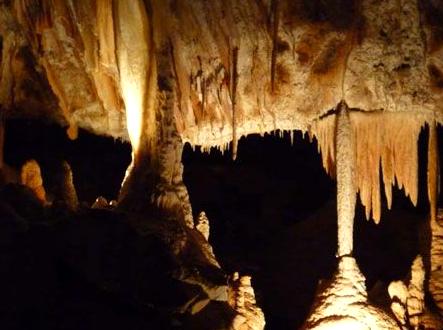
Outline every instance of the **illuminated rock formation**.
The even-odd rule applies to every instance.
[[[432,241],[431,242],[431,265],[429,285],[429,289],[433,297],[433,298],[439,309],[441,314],[443,314],[443,229],[441,223],[443,216],[442,212],[439,210],[438,216],[435,220],[431,220]]]
[[[428,168],[427,172],[428,180],[428,195],[430,203],[430,217],[429,224],[431,231],[431,235],[429,280],[429,289],[434,301],[438,307],[441,315],[443,315],[443,228],[442,224],[443,215],[442,211],[438,209],[437,205],[438,199],[438,192],[439,164],[438,151],[437,134],[435,125],[431,125],[430,128],[428,148]]]
[[[163,219],[174,219],[186,226],[171,248],[179,256],[186,245],[187,230],[196,231],[187,190],[183,182],[181,158],[183,143],[226,150],[232,141],[232,157],[237,157],[237,141],[244,135],[281,130],[302,130],[317,139],[326,171],[337,178],[338,226],[338,270],[329,287],[322,293],[307,324],[307,328],[338,327],[369,328],[373,326],[384,328],[396,327],[386,315],[368,305],[363,277],[352,257],[354,211],[357,192],[368,217],[379,223],[381,216],[381,175],[388,206],[392,205],[392,186],[396,183],[416,205],[418,198],[418,135],[427,123],[430,128],[428,167],[428,180],[432,233],[431,268],[429,288],[438,306],[442,309],[441,258],[441,230],[437,214],[437,167],[436,125],[443,123],[443,7],[440,0],[329,1],[281,0],[175,0],[161,1],[139,0],[87,0],[82,1],[14,0],[0,2],[0,110],[4,118],[43,118],[57,122],[65,127],[70,138],[75,140],[79,126],[94,133],[128,140],[132,147],[132,159],[120,191],[119,208],[126,212],[155,214]],[[30,187],[43,203],[46,199],[38,164],[29,163],[22,170],[22,183]],[[67,173],[69,205],[76,206],[71,177]],[[222,295],[217,289],[208,289],[210,300]],[[341,295],[336,290],[350,290],[356,299]],[[202,309],[208,301],[206,296],[194,311]],[[189,283],[197,282],[193,276],[184,276]],[[403,312],[395,307],[401,321]],[[201,230],[207,243],[207,231]],[[208,257],[213,252],[204,247]],[[218,265],[212,255],[211,263]]]
[[[31,189],[40,202],[44,204],[46,203],[46,193],[45,189],[43,185],[43,181],[39,164],[34,160],[29,160],[23,165],[21,169],[20,182],[21,184],[26,186]]]
[[[321,285],[317,294],[312,311],[303,329],[397,329],[395,322],[385,313],[369,304],[366,291],[365,278],[359,269],[356,260],[352,257],[353,247],[353,233],[356,197],[355,171],[356,163],[353,129],[347,105],[343,102],[337,106],[335,144],[335,154],[337,185],[337,205],[338,247],[337,251],[338,263],[338,268],[332,280],[325,284]]]
[[[391,301],[391,309],[402,329],[440,329],[443,325],[443,319],[439,316],[427,309],[425,305],[425,270],[421,256],[417,256],[412,265],[411,270],[410,278],[407,282],[399,281],[392,282],[389,286],[388,290]]]
[[[44,116],[70,126],[69,135],[74,138],[77,126],[99,133],[131,140],[135,159],[128,172],[126,183],[131,181],[131,171],[138,171],[137,167],[156,167],[155,163],[164,151],[155,151],[165,122],[158,122],[160,102],[166,102],[181,140],[207,149],[212,146],[226,149],[231,140],[234,151],[238,139],[246,134],[299,129],[318,137],[327,171],[334,175],[334,119],[326,115],[343,99],[353,111],[350,116],[354,129],[357,156],[356,175],[357,188],[368,217],[380,222],[381,203],[378,165],[381,161],[384,187],[389,207],[392,202],[392,186],[396,181],[415,204],[417,200],[417,141],[420,130],[426,123],[442,123],[443,48],[440,38],[442,6],[438,2],[410,0],[379,2],[367,0],[349,3],[337,0],[326,3],[282,0],[270,1],[202,1],[122,2],[109,0],[53,3],[42,0],[32,8],[25,0],[1,4],[2,70],[0,103],[10,116],[30,115],[16,111],[25,104],[34,116]],[[157,89],[167,80],[169,100],[158,96]],[[37,98],[28,91],[46,89],[49,84],[53,93],[37,92],[45,97]],[[123,184],[122,197],[127,193]],[[152,169],[160,176],[161,170]],[[186,198],[184,191],[177,194]]]
[[[109,204],[107,200],[102,196],[98,196],[100,197],[97,197],[93,204],[91,206],[92,209],[105,209],[109,207]]]
[[[208,242],[209,239],[210,231],[209,220],[206,215],[205,212],[201,212],[198,217],[197,220],[196,226],[195,227],[203,236]]]
[[[75,188],[73,175],[70,165],[65,160],[62,164],[62,177],[61,198],[64,202],[67,208],[73,211],[77,210],[79,206],[78,196]]]
[[[363,329],[399,329],[394,320],[383,311],[372,306],[368,302],[364,276],[361,273],[354,258],[350,257],[342,257],[339,261],[338,269],[331,282],[320,286],[320,291],[316,298],[313,308],[313,312],[308,319],[303,329]]]
[[[240,276],[236,272],[231,279],[229,303],[233,307],[237,314],[234,319],[230,328],[228,329],[237,330],[263,330],[265,326],[265,319],[263,313],[256,303],[254,290],[251,285],[251,278],[247,276]]]

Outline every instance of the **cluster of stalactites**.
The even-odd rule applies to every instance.
[[[226,142],[222,144],[216,145],[211,145],[211,144],[199,146],[200,150],[197,145],[191,145],[193,151],[199,150],[205,153],[209,153],[213,150],[217,150],[223,155],[226,153],[231,152],[232,157],[235,161],[235,159],[237,152],[234,148],[234,144],[238,144],[238,143],[243,136],[238,136],[236,141]],[[282,139],[286,139],[289,138],[292,147],[294,143],[296,136],[295,134],[297,130],[276,129],[270,132],[263,132],[259,134],[263,137],[268,134],[272,136],[278,137]],[[235,148],[239,148],[236,145]]]
[[[356,157],[356,182],[361,201],[365,208],[367,220],[372,217],[377,224],[380,220],[381,214],[381,176],[388,208],[392,206],[392,187],[396,182],[399,188],[403,190],[415,206],[417,204],[418,194],[418,140],[421,129],[426,122],[426,118],[420,118],[417,114],[395,113],[385,113],[379,112],[367,113],[354,110],[351,114],[351,122],[354,136]],[[311,134],[315,136],[318,142],[318,148],[322,155],[323,165],[325,169],[332,177],[335,173],[335,115],[330,115],[315,122],[311,128]],[[430,145],[429,158],[437,152],[434,145]],[[431,204],[434,197],[430,196]]]

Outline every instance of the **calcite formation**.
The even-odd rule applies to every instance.
[[[83,1],[16,0],[1,2],[0,19],[1,52],[0,105],[5,118],[21,116],[50,118],[66,126],[70,137],[75,139],[77,126],[93,132],[130,140],[135,151],[141,145],[147,150],[139,153],[137,163],[151,162],[141,153],[148,153],[154,159],[161,129],[159,96],[166,80],[171,97],[165,106],[169,109],[181,141],[197,145],[226,149],[231,141],[234,156],[238,139],[247,134],[299,129],[315,135],[319,141],[327,170],[334,174],[333,128],[327,123],[335,123],[333,110],[342,99],[347,103],[356,137],[358,191],[369,218],[380,221],[379,163],[381,161],[385,195],[390,206],[392,185],[396,182],[415,203],[417,199],[417,139],[422,126],[442,123],[443,63],[443,6],[439,0],[371,0],[295,1],[283,0],[237,1],[135,1],[89,0]]]
[[[71,167],[68,162],[64,161],[62,164],[62,174],[63,178],[62,185],[62,199],[70,210],[74,211],[78,209],[79,205],[79,202],[74,182],[74,179]]]
[[[417,256],[412,264],[410,277],[408,281],[395,281],[390,284],[388,290],[391,301],[391,309],[402,329],[440,329],[443,325],[443,320],[440,315],[437,315],[425,307],[425,270],[422,258],[421,256]]]
[[[355,302],[328,291],[321,296],[318,308],[308,322],[310,328],[330,327],[364,329],[374,326],[391,329],[397,326],[385,315],[367,304],[364,281],[352,256],[352,238],[356,193],[365,207],[367,217],[378,223],[381,217],[381,175],[388,208],[392,203],[392,186],[396,183],[416,205],[418,197],[418,136],[425,125],[429,126],[428,183],[433,233],[430,290],[440,308],[442,299],[439,277],[441,236],[437,216],[437,192],[438,164],[436,126],[443,123],[443,2],[439,0],[212,0],[172,0],[162,1],[140,0],[12,0],[0,2],[0,120],[17,117],[45,118],[65,126],[69,137],[75,140],[79,126],[95,133],[128,140],[132,146],[132,162],[127,171],[119,197],[119,209],[131,212],[149,209],[166,218],[175,218],[194,231],[191,203],[182,178],[181,156],[183,143],[202,146],[204,150],[215,147],[225,150],[231,145],[233,159],[237,156],[237,141],[243,136],[254,133],[301,130],[317,139],[325,169],[337,179],[339,268],[330,290],[347,290],[356,295]],[[331,306],[351,308],[337,320],[328,305],[331,299],[335,301]]]
[[[443,317],[443,227],[442,222],[443,216],[443,212],[439,209],[438,217],[434,220],[431,219],[431,230],[432,234],[431,243],[431,264],[429,284],[429,289],[433,297],[435,302],[439,308],[440,312]]]
[[[359,270],[355,259],[351,257],[344,257],[340,259],[337,271],[331,282],[324,284],[319,293],[314,304],[312,313],[302,329],[313,329],[317,330],[324,329],[357,329],[361,330],[378,329],[400,329],[392,318],[388,314],[377,308],[369,305],[366,292],[365,279]]]
[[[251,284],[251,277],[247,276],[241,276],[235,272],[231,279],[229,302],[236,312],[237,312],[229,329],[232,330],[263,330],[265,326],[265,320],[264,315],[260,308],[257,306],[255,296],[254,290]]]
[[[43,183],[40,166],[39,166],[38,162],[32,159],[26,162],[21,168],[20,183],[25,186],[29,188],[34,194],[39,201],[43,204],[47,203],[46,196],[46,192]]]

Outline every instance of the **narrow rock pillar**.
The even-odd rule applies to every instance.
[[[353,250],[353,231],[355,210],[356,198],[355,177],[354,173],[355,169],[355,152],[351,122],[347,105],[342,101],[338,106],[338,112],[336,118],[336,162],[337,184],[337,206],[338,228],[338,247],[337,256],[339,257],[351,255]]]
[[[4,125],[3,120],[0,115],[0,172],[3,167],[4,161]]]
[[[438,186],[439,170],[438,147],[437,127],[435,122],[429,125],[428,159],[428,195],[430,203],[430,218],[431,240],[430,263],[429,286],[429,290],[440,313],[443,315],[443,212],[439,211],[437,206],[438,198]]]
[[[152,19],[147,11],[143,0],[126,1],[122,0],[115,0],[113,4],[113,13],[116,35],[116,55],[119,71],[120,83],[122,95],[126,110],[127,128],[132,148],[132,163],[128,168],[121,189],[119,199],[119,206],[128,209],[135,209],[141,207],[148,198],[149,192],[152,188],[152,180],[151,170],[155,162],[157,130],[156,114],[157,102],[157,68],[152,28]]]

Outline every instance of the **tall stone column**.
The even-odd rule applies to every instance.
[[[120,82],[126,113],[127,128],[132,148],[132,161],[127,170],[123,184],[120,192],[119,201],[120,206],[127,209],[140,208],[146,206],[149,198],[147,194],[152,186],[152,169],[155,165],[156,132],[157,126],[156,119],[157,97],[157,71],[156,56],[153,34],[152,18],[149,14],[143,0],[126,1],[122,0],[115,0],[112,6],[116,37],[116,51]]]
[[[338,106],[338,113],[336,119],[336,162],[337,184],[337,205],[338,227],[338,245],[337,256],[340,257],[352,255],[353,247],[353,231],[355,211],[356,198],[355,177],[354,173],[355,169],[355,151],[351,124],[348,107],[343,101]]]

